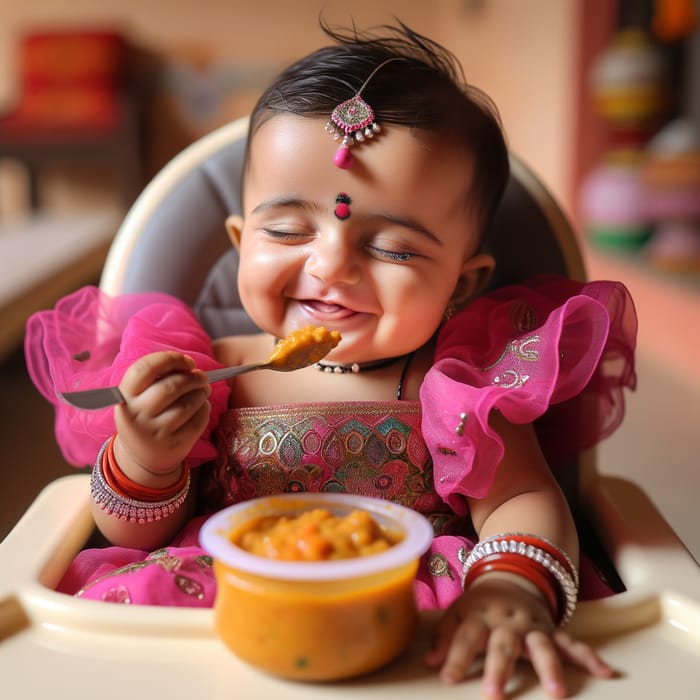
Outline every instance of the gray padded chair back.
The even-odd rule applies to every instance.
[[[241,173],[246,141],[246,120],[239,120],[195,142],[161,171],[137,200],[116,237],[104,270],[101,287],[110,294],[144,291],[163,291],[177,296],[193,307],[204,327],[212,337],[255,331],[255,327],[241,308],[236,285],[237,253],[230,246],[224,223],[228,215],[241,212],[240,195]],[[491,282],[492,287],[521,281],[535,274],[553,272],[579,279],[584,279],[583,266],[575,237],[564,215],[538,179],[517,158],[511,158],[511,176],[502,202],[487,235],[486,248],[497,260],[496,272]]]

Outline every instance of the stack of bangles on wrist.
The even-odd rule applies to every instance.
[[[176,484],[165,489],[152,489],[133,482],[119,468],[114,455],[115,434],[106,441],[100,450],[92,472],[90,485],[92,498],[101,510],[108,514],[127,522],[142,524],[161,520],[170,516],[182,506],[188,494],[190,486],[190,471],[187,463],[183,464],[181,477]]]
[[[554,620],[560,626],[566,624],[574,612],[578,595],[578,571],[567,554],[562,549],[545,539],[527,533],[504,533],[486,538],[478,543],[470,553],[464,563],[463,574],[463,583],[465,589],[480,576],[489,572],[504,572],[518,575],[534,584],[547,601]]]

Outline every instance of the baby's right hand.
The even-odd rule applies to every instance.
[[[203,372],[196,369],[192,358],[174,351],[163,351],[146,355],[135,362],[125,373],[119,387],[127,402],[115,407],[115,417],[120,445],[134,463],[153,475],[166,474],[177,468],[191,450],[208,423],[210,412],[209,397],[212,391]]]

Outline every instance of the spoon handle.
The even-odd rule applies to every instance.
[[[74,407],[86,410],[95,410],[121,403],[125,403],[125,399],[117,386],[113,386],[94,389],[70,392],[62,392],[58,394],[59,398]],[[205,372],[209,383],[216,382],[255,370],[268,368],[268,363],[252,363],[245,365],[230,367],[226,367]]]

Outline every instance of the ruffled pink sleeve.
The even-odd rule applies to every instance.
[[[635,387],[634,357],[637,323],[633,302],[624,285],[612,282],[581,283],[548,275],[521,286],[504,288],[479,299],[444,325],[438,340],[435,363],[426,375],[420,393],[423,415],[422,430],[433,458],[436,489],[443,499],[460,515],[467,511],[466,497],[481,498],[488,493],[504,451],[502,440],[487,422],[491,410],[498,409],[508,421],[518,424],[538,422],[538,431],[545,455],[553,467],[610,434],[621,422],[624,412],[623,389]]]
[[[55,430],[57,440],[66,460],[77,467],[92,464],[101,445],[115,430],[113,407],[92,411],[75,409],[59,399],[56,392],[93,388],[118,384],[127,368],[139,357],[159,350],[178,350],[191,356],[199,369],[206,370],[222,366],[214,357],[211,341],[189,308],[176,298],[161,293],[138,293],[111,298],[95,287],[85,287],[59,301],[54,309],[36,313],[28,320],[25,338],[25,353],[30,377],[44,397],[56,407]],[[213,384],[211,399],[212,409],[209,425],[190,454],[190,464],[195,466],[216,456],[216,451],[210,440],[210,435],[227,405],[229,390],[224,382]]]

